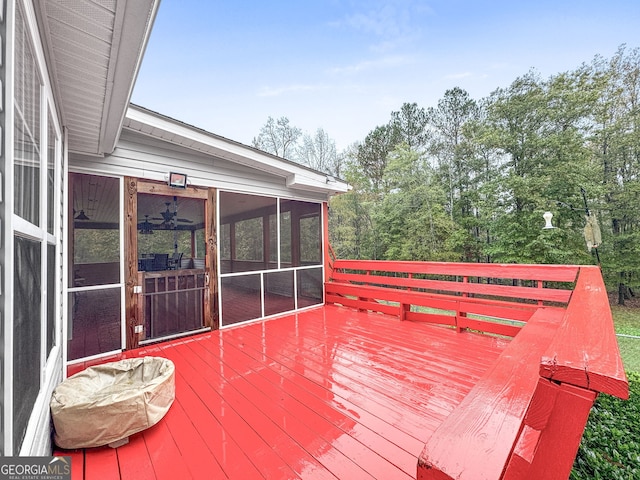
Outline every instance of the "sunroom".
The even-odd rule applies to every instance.
[[[129,107],[122,134],[113,154],[100,158],[71,154],[69,161],[69,219],[68,358],[69,362],[105,355],[150,343],[302,309],[323,303],[324,238],[327,224],[326,203],[330,195],[346,190],[348,185],[327,175],[206,132],[136,106]]]

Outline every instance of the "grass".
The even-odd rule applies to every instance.
[[[618,343],[629,381],[630,397],[627,402],[607,395],[599,396],[591,412],[571,474],[571,480],[623,480],[640,478],[640,338],[618,337]],[[612,311],[616,332],[626,335],[640,336],[640,308],[612,306]]]
[[[626,335],[640,337],[640,308],[628,307],[623,307],[615,305],[611,307],[616,333]],[[626,372],[640,372],[640,338],[634,338],[619,336],[618,343]]]
[[[623,307],[616,305],[611,306],[616,332],[622,334],[640,336],[640,308],[628,307]]]

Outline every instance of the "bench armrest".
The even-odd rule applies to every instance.
[[[538,371],[540,358],[552,340],[563,319],[564,309],[550,307],[537,310],[528,322],[502,353],[498,359],[457,407],[438,428],[427,442],[418,461],[418,480],[471,479],[499,479],[504,470],[521,429],[528,408],[539,381]]]
[[[595,266],[586,266],[580,268],[576,285],[565,314],[563,322],[549,347],[542,357],[540,368],[540,376],[559,382],[570,384],[598,392],[605,393],[624,399],[629,397],[628,381],[626,377],[617,342],[607,294],[599,268]]]

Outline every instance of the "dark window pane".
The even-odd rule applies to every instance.
[[[35,241],[16,236],[14,244],[14,289],[13,298],[14,312],[13,385],[14,451],[18,451],[24,437],[28,421],[34,405],[40,386],[40,370],[41,309],[41,244]]]
[[[274,214],[269,216],[269,261],[273,264],[271,268],[277,268],[278,256],[278,243],[277,220],[277,216]]]
[[[109,288],[111,289],[93,290],[69,293],[69,324],[68,359],[72,360],[117,350],[122,347],[121,336],[121,315],[120,288]]]
[[[268,197],[226,192],[221,192],[219,205],[220,211],[221,239],[221,254],[224,261],[221,267],[223,272],[239,272],[277,268],[277,262],[273,261],[272,244],[277,241],[274,218],[277,208],[277,199]]]
[[[232,264],[231,259],[231,231],[230,224],[222,224],[219,229],[220,235],[220,256],[221,262],[220,267],[221,273],[230,273]]]
[[[282,272],[271,272],[264,274],[265,282],[265,316],[293,310],[295,309],[293,271],[286,271]]]
[[[249,270],[256,270],[263,269],[264,265],[263,244],[263,219],[260,217],[238,221],[235,225],[235,258],[236,264],[246,266],[240,271]]]
[[[281,202],[280,210],[281,214],[281,260],[284,266],[299,266],[321,264],[321,205],[316,203],[288,200]]]
[[[138,229],[138,263],[140,271],[176,270],[184,268],[203,268],[205,255],[204,240],[204,218],[205,202],[201,199],[174,196],[147,194],[142,193],[137,195]],[[168,256],[168,262],[162,261],[162,256]]]
[[[73,273],[70,277],[70,282],[72,287],[112,284],[120,283],[120,237],[119,230],[120,208],[120,200],[119,179],[79,174],[70,174],[70,184],[74,214],[74,219],[70,228],[70,234],[73,234]]]
[[[298,270],[297,275],[297,292],[298,308],[301,308],[322,303],[323,299],[323,273],[322,268],[314,268],[312,269],[308,269]]]
[[[282,211],[281,208],[280,219],[280,243],[281,267],[290,267],[292,264],[292,242],[291,219],[291,211]]]
[[[247,275],[221,278],[222,313],[222,319],[223,325],[228,325],[248,320],[259,318],[262,316],[261,299],[261,288],[260,275]]]
[[[300,247],[301,265],[316,265],[321,263],[321,238],[320,217],[319,214],[303,217],[300,220]]]

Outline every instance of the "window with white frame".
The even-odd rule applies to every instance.
[[[42,391],[47,362],[55,348],[59,347],[61,324],[57,290],[60,286],[61,264],[59,260],[60,222],[55,220],[60,213],[61,157],[59,150],[60,136],[55,126],[44,85],[22,2],[16,2],[13,92],[13,218],[11,224],[13,234],[12,333],[12,355],[10,360],[12,371],[12,403],[11,446],[5,446],[5,452],[19,453],[32,417],[36,403],[43,404]]]

